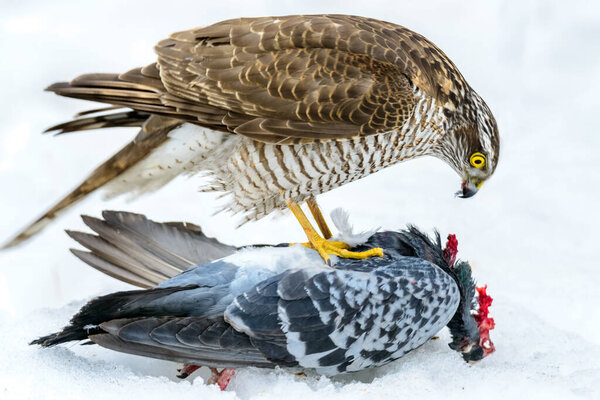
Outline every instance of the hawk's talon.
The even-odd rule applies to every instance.
[[[347,250],[351,247],[347,243],[339,241],[329,241],[317,236],[312,238],[314,242],[310,242],[300,243],[304,246],[316,250],[330,267],[331,265],[331,260],[330,255],[335,255],[342,258],[365,259],[375,256],[379,257],[383,257],[383,252],[382,248],[373,248],[365,251],[357,252]]]
[[[360,252],[349,251],[350,246],[346,243],[341,241],[331,241],[321,237],[309,222],[299,205],[291,200],[286,200],[287,204],[298,220],[304,230],[309,242],[302,243],[302,245],[316,250],[328,266],[332,265],[330,255],[335,255],[342,258],[365,259],[374,256],[383,257],[383,252],[382,248],[375,248]],[[312,205],[313,214],[321,215],[320,211],[317,213],[318,208],[313,198]],[[330,232],[328,227],[326,230],[324,225],[321,229],[326,232]],[[318,219],[324,224],[324,218],[318,218]]]

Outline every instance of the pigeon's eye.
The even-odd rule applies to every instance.
[[[477,153],[473,153],[470,157],[470,163],[473,167],[480,168],[484,167],[486,164],[486,157],[482,153],[476,152]]]

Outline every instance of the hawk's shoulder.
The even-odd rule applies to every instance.
[[[415,105],[414,88],[421,90],[442,105],[453,109],[467,87],[461,74],[439,48],[422,36],[399,25],[361,17],[341,15],[290,16],[232,19],[208,26],[175,33],[157,45],[161,78],[170,96],[223,109],[229,113],[224,122],[231,131],[267,141],[342,139],[392,130],[405,124]]]

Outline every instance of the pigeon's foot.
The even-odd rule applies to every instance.
[[[210,368],[212,374],[211,378],[208,379],[207,384],[217,384],[222,391],[226,389],[231,379],[235,373],[235,369],[227,368],[222,369],[220,373],[216,368]]]
[[[304,243],[301,245],[317,250],[321,256],[326,261],[327,265],[331,265],[330,255],[335,255],[343,258],[364,259],[375,256],[383,257],[383,252],[382,248],[373,248],[365,251],[357,252],[347,250],[351,247],[347,243],[339,241],[331,241],[323,239],[317,235],[317,237],[309,238],[310,242]]]
[[[330,255],[334,255],[344,258],[365,259],[374,256],[383,257],[383,252],[382,248],[375,248],[360,252],[355,252],[348,250],[350,247],[347,243],[339,241],[332,241],[326,240],[331,237],[331,233],[324,223],[324,219],[314,199],[310,199],[308,203],[313,215],[325,237],[320,236],[308,219],[298,204],[290,200],[287,201],[288,206],[294,214],[304,230],[309,242],[302,245],[314,249],[319,253],[327,265],[331,266],[331,260]]]
[[[217,384],[221,390],[225,390],[227,387],[231,379],[235,373],[235,369],[228,368],[224,368],[219,372],[217,368],[210,367],[211,377],[207,380],[207,384]],[[201,367],[200,365],[188,364],[183,364],[182,368],[178,370],[179,374],[177,376],[178,378],[185,379],[194,372]]]
[[[190,375],[198,369],[202,367],[201,366],[192,364],[184,364],[182,368],[178,370],[179,374],[177,376],[178,378],[183,379],[187,378]]]

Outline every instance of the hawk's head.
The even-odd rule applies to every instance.
[[[462,178],[461,190],[456,194],[460,197],[465,198],[473,196],[483,184],[495,171],[499,156],[500,142],[497,124],[493,115],[487,105],[475,91],[471,91],[468,100],[463,102],[460,107],[455,110],[445,112],[448,122],[448,128],[445,135],[435,150],[435,155],[448,163]]]

